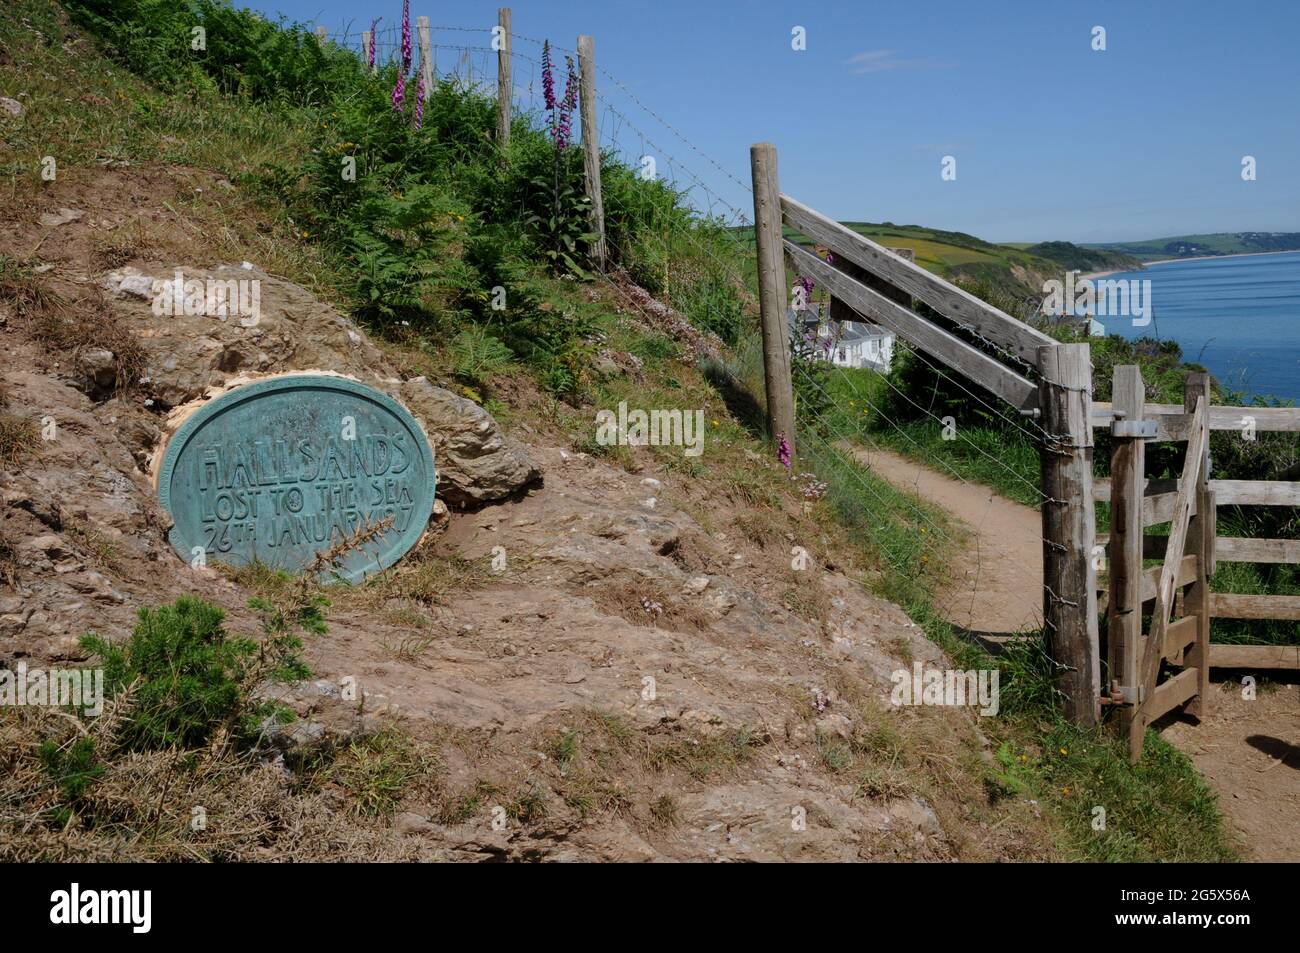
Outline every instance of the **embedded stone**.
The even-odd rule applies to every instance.
[[[436,476],[433,454],[422,427],[406,409],[384,393],[348,378],[299,373],[243,384],[209,401],[185,419],[166,445],[157,477],[158,496],[175,523],[170,533],[171,546],[193,567],[219,562],[239,567],[256,562],[294,573],[313,567],[324,577],[356,582],[395,563],[422,537],[434,504]]]

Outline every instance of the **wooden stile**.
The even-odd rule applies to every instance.
[[[793,228],[833,251],[837,261],[842,257],[893,287],[924,302],[947,317],[1005,348],[1031,366],[1036,366],[1037,349],[1043,345],[1056,343],[1051,337],[1005,313],[841,224],[823,216],[787,195],[780,196],[783,220]]]
[[[830,294],[858,312],[879,323],[964,376],[1021,409],[1031,409],[1038,405],[1038,386],[981,351],[878,292],[866,287],[792,242],[784,240],[784,248],[795,271],[813,278],[829,290]]]

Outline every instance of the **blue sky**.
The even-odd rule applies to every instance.
[[[1208,231],[1300,231],[1300,4],[1291,0],[1169,0],[1000,2],[832,0],[817,4],[739,0],[662,0],[658,2],[519,0],[512,4],[514,32],[572,48],[580,32],[595,36],[598,62],[681,135],[669,130],[602,75],[600,92],[625,119],[601,109],[601,137],[633,156],[648,152],[681,182],[698,178],[696,204],[706,204],[708,193],[752,216],[749,183],[749,144],[768,139],[778,147],[782,189],[834,218],[916,224],[967,231],[993,241],[1130,240]],[[401,0],[378,0],[365,6],[342,0],[236,0],[261,11],[339,31],[367,29],[371,16],[384,16],[381,29],[400,24]],[[469,27],[471,32],[435,30],[435,44],[486,47],[499,2],[415,2],[411,15],[427,14],[434,26]],[[535,68],[519,60],[515,85],[525,99]],[[1257,180],[1242,181],[1241,162],[1249,154],[1257,161]],[[791,49],[791,29],[806,28],[807,50]],[[1091,49],[1093,26],[1106,28],[1106,51]],[[956,180],[939,176],[944,155],[956,158]],[[485,52],[470,54],[476,70],[496,69]],[[519,40],[517,50],[537,57],[537,46]],[[440,72],[456,56],[439,50]]]

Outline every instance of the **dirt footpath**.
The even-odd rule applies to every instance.
[[[1003,498],[986,486],[957,480],[887,450],[859,448],[854,451],[858,459],[890,483],[948,511],[969,534],[966,545],[954,553],[953,571],[948,586],[937,595],[936,606],[944,619],[977,635],[1008,635],[1039,627],[1042,623],[1041,521],[1036,510]]]
[[[1246,859],[1261,861],[1300,861],[1300,685],[1265,686],[1252,701],[1241,698],[1240,673],[1216,672],[1205,720],[1179,714],[1156,725],[1166,739],[1190,756],[1203,777],[1218,793],[1222,811],[1240,837]],[[965,546],[955,558],[952,581],[936,602],[945,619],[976,634],[1011,633],[1041,625],[1041,552],[1040,515],[1032,508],[1007,500],[983,485],[958,481],[886,450],[858,448],[857,457],[888,482],[942,508],[971,532]]]
[[[1241,838],[1246,858],[1259,861],[1300,861],[1300,685],[1265,685],[1252,700],[1243,699],[1239,676],[1214,684],[1204,722],[1183,714],[1162,730],[1163,737],[1191,756],[1199,771],[1220,794],[1221,809]]]

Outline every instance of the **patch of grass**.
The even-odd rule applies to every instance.
[[[680,822],[680,808],[676,798],[670,794],[664,794],[655,798],[649,805],[649,813],[655,826],[663,828],[669,828],[676,827]]]
[[[52,354],[77,367],[91,351],[107,351],[111,356],[111,380],[103,381],[98,371],[86,377],[93,378],[94,390],[115,393],[127,391],[138,385],[146,366],[145,351],[138,338],[118,317],[111,304],[101,291],[86,293],[77,301],[58,300],[30,313],[29,322],[30,334]]]
[[[928,600],[940,576],[948,552],[962,537],[941,512],[927,504],[910,498],[851,458],[842,449],[810,439],[800,453],[800,467],[810,467],[828,487],[817,511],[821,525],[831,527],[839,538],[867,557],[867,561],[878,570],[871,585],[879,594],[903,605]]]
[[[404,636],[397,643],[387,642],[383,644],[383,648],[395,658],[404,661],[411,662],[418,661],[437,641],[434,637],[418,635]]]
[[[357,607],[375,607],[396,602],[407,602],[424,607],[444,607],[450,605],[454,599],[483,586],[495,577],[488,559],[468,559],[459,555],[441,556],[425,551],[411,553],[397,565],[368,579],[360,587],[340,588],[337,598]]]
[[[537,822],[547,815],[547,803],[546,798],[542,791],[536,785],[528,785],[515,793],[503,806],[508,819],[520,825],[526,825]]]
[[[813,572],[791,574],[795,577],[782,593],[781,602],[790,611],[809,622],[818,623],[830,617],[831,613],[830,599]]]
[[[752,730],[746,726],[697,737],[678,738],[669,743],[653,746],[645,762],[656,771],[683,770],[692,780],[701,781],[717,775],[729,773],[748,762],[760,742]]]
[[[1138,862],[1165,861],[1221,862],[1238,859],[1238,849],[1215,798],[1188,758],[1153,731],[1147,731],[1143,757],[1136,766],[1128,762],[1127,743],[1113,735],[1105,725],[1093,730],[1080,729],[1062,718],[1052,678],[1054,668],[1040,634],[1011,644],[1005,653],[992,657],[979,647],[960,639],[929,607],[912,605],[908,612],[961,668],[999,669],[1000,710],[997,718],[980,720],[982,729],[999,743],[996,765],[989,770],[985,782],[993,797],[1034,798],[1048,814],[1060,848],[1070,857],[1081,860]],[[1105,809],[1106,829],[1094,828],[1095,806]]]
[[[19,576],[20,560],[16,548],[5,533],[0,532],[0,582],[12,588],[16,588]]]
[[[0,300],[9,303],[18,317],[24,317],[32,313],[42,311],[54,302],[55,296],[49,291],[45,282],[34,270],[34,263],[28,260],[0,254]]]
[[[22,461],[35,455],[40,443],[40,430],[36,421],[0,410],[0,468],[13,469]]]
[[[120,556],[120,546],[114,539],[102,532],[74,519],[64,518],[64,529],[82,548],[91,562],[103,568],[117,569]]]
[[[435,815],[437,822],[444,825],[453,826],[465,823],[477,814],[485,805],[488,799],[497,793],[496,785],[479,779],[469,791],[444,796]]]
[[[350,743],[336,755],[324,773],[329,782],[339,785],[348,793],[354,811],[363,816],[390,818],[403,798],[411,793],[415,784],[429,778],[440,767],[437,759],[418,750],[408,737],[394,730],[384,730]]]
[[[750,761],[761,740],[747,728],[721,729],[711,732],[650,732],[636,727],[617,714],[588,710],[570,723],[550,733],[540,745],[557,769],[550,781],[567,807],[582,817],[616,813],[631,817],[645,828],[666,828],[679,823],[679,806],[671,788],[687,780],[695,783],[733,775]]]

